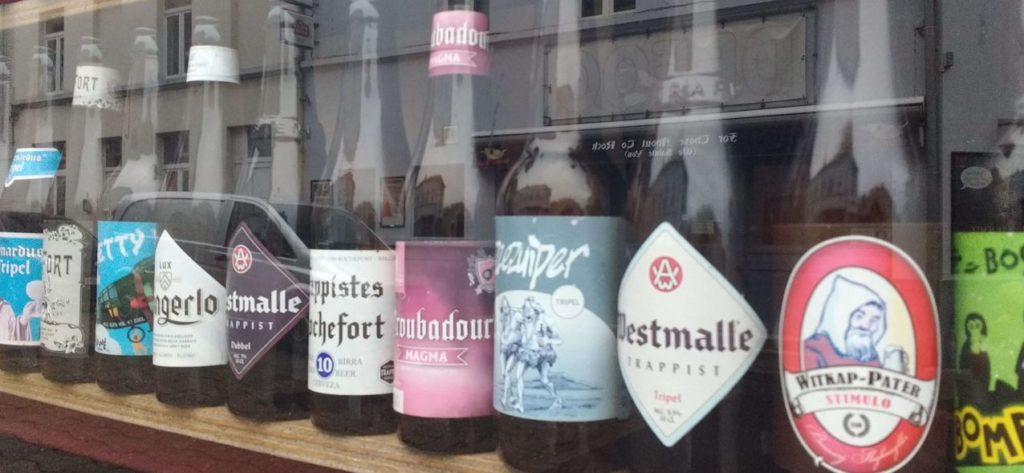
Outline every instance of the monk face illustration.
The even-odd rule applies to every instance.
[[[882,306],[872,301],[864,304],[853,311],[850,316],[848,328],[845,337],[847,356],[864,361],[873,359],[877,357],[874,341],[879,335],[884,326],[885,312]]]

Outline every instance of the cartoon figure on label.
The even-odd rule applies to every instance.
[[[986,345],[988,332],[987,323],[982,315],[976,312],[970,312],[964,322],[966,338],[961,347],[958,366],[962,374],[958,394],[968,403],[978,406],[987,406],[988,394],[991,372],[991,364]]]
[[[867,286],[842,276],[836,276],[823,308],[820,321],[813,335],[804,340],[804,369],[812,369],[839,366],[863,366],[880,367],[902,373],[907,373],[908,356],[901,346],[887,346],[879,357],[878,345],[887,328],[886,304],[876,292]]]
[[[506,298],[501,298],[500,316],[502,320],[503,332],[501,336],[501,363],[503,378],[502,405],[509,409],[514,409],[524,413],[524,378],[528,369],[536,369],[540,376],[540,382],[554,399],[549,409],[562,408],[563,402],[549,376],[552,367],[558,359],[555,347],[562,344],[561,338],[550,325],[543,320],[544,311],[539,303],[532,297],[527,297],[520,309],[513,309]]]
[[[0,300],[0,327],[6,327],[6,332],[2,340],[13,341],[32,341],[31,320],[36,319],[41,319],[45,310],[43,299],[44,286],[41,280],[35,280],[28,283],[25,288],[29,300],[24,307],[20,316],[15,313],[13,307],[8,301]]]

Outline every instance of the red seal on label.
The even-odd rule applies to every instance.
[[[780,371],[788,417],[803,446],[819,464],[837,472],[888,472],[900,468],[916,454],[930,426],[937,397],[940,368],[939,333],[936,308],[931,289],[922,271],[906,253],[886,242],[868,237],[844,237],[823,242],[806,253],[793,271],[786,290],[780,323]]]
[[[676,289],[682,284],[683,276],[683,271],[681,265],[673,258],[666,256],[659,256],[651,264],[649,270],[649,274],[651,285],[660,292],[670,292]]]
[[[253,261],[253,257],[251,252],[245,245],[236,245],[232,251],[231,260],[232,267],[235,272],[239,274],[245,274],[252,267]]]

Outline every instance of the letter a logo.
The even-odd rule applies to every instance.
[[[650,281],[653,287],[659,291],[664,292],[670,292],[682,285],[683,273],[681,265],[673,258],[666,256],[662,256],[657,258],[651,263],[649,271]]]

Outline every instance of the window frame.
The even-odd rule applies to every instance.
[[[63,93],[64,89],[63,85],[64,79],[64,70],[66,50],[66,38],[62,20],[61,30],[47,33],[44,25],[43,44],[52,58],[53,66],[52,75],[47,82],[46,89],[46,93],[51,95]],[[51,48],[51,41],[53,45]]]
[[[594,2],[600,10],[592,15],[584,15],[583,3],[588,0],[580,0],[580,4],[579,12],[580,18],[586,19],[606,17],[619,14],[637,12],[637,0],[635,0],[632,8],[616,10],[615,6],[616,0],[589,0]]]
[[[162,57],[161,66],[165,79],[172,80],[185,78],[187,74],[188,64],[192,30],[192,6],[188,5],[165,9],[162,16],[163,21],[161,25],[162,31]],[[169,54],[171,42],[169,22],[173,18],[178,24],[177,35],[173,40],[177,45],[177,57],[172,59],[177,61],[177,73],[172,74],[170,64],[172,57]]]
[[[191,192],[191,162],[189,136],[188,130],[176,130],[157,134],[159,159],[159,170],[161,177],[160,190],[174,192]],[[166,141],[172,136],[177,136],[179,158],[172,164],[167,164]],[[175,176],[176,187],[172,189],[167,186],[171,174]]]

